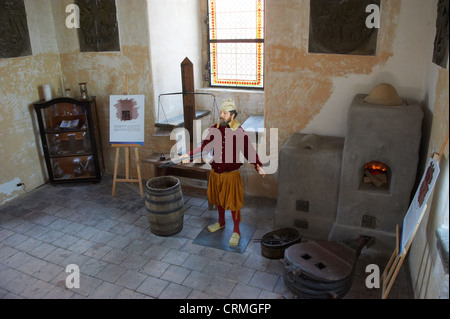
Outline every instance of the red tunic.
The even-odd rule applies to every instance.
[[[249,138],[249,134],[243,129],[237,121],[233,120],[227,127],[222,127],[214,124],[209,130],[208,134],[201,146],[188,153],[190,156],[194,156],[200,153],[206,153],[213,149],[213,159],[210,164],[212,169],[217,173],[230,172],[238,169],[244,164],[240,161],[239,154],[242,153],[247,161],[255,166],[257,170],[257,165],[262,166],[258,155]],[[217,141],[216,137],[222,139]]]

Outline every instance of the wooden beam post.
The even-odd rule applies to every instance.
[[[181,64],[182,82],[183,101],[184,123],[184,128],[188,131],[190,135],[189,142],[190,146],[190,150],[193,150],[193,122],[195,119],[195,96],[192,94],[186,94],[195,92],[194,79],[193,63],[186,57]]]

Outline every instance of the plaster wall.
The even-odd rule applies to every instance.
[[[440,174],[435,187],[434,192],[428,203],[428,208],[421,223],[411,247],[408,260],[411,274],[414,293],[415,298],[426,298],[430,299],[441,298],[448,298],[448,269],[446,272],[437,249],[436,229],[440,227],[446,228],[448,237],[449,217],[449,147],[447,142],[440,164]],[[432,115],[429,142],[421,159],[423,163],[427,162],[433,152],[439,153],[449,130],[449,75],[448,62],[446,70],[432,63],[431,57],[427,58],[425,94],[424,102]],[[430,21],[436,21],[437,9],[437,0],[433,0],[430,5],[432,9]],[[436,30],[433,26],[432,30],[433,38]],[[424,172],[423,168],[419,173],[421,177]]]
[[[0,72],[1,76],[0,99],[0,205],[24,193],[24,189],[15,185],[19,183],[25,183],[25,190],[29,191],[43,184],[47,178],[47,174],[42,152],[35,113],[32,103],[44,97],[39,90],[43,84],[51,84],[54,96],[60,86],[60,72],[61,68],[57,43],[55,39],[51,4],[50,0],[24,0],[32,50],[32,56],[4,59],[0,59]]]
[[[352,100],[357,94],[368,94],[378,83],[387,82],[395,86],[401,97],[422,101],[425,94],[425,82],[426,60],[433,45],[434,36],[430,36],[430,30],[435,22],[428,18],[432,9],[428,2],[419,0],[403,1],[398,0],[382,1],[380,16],[380,28],[378,34],[377,52],[375,56],[340,55],[336,54],[308,54],[309,20],[310,0],[266,0],[266,34],[265,43],[266,49],[265,70],[266,78],[264,107],[266,128],[278,128],[279,140],[279,150],[294,133],[302,133],[345,137],[348,111]],[[271,180],[270,193],[276,193],[278,182]]]
[[[200,5],[200,1],[182,0],[170,0],[166,1],[154,0],[149,0],[148,13],[149,25],[151,44],[150,48],[152,69],[152,80],[155,94],[154,103],[157,112],[158,106],[158,95],[166,93],[182,92],[181,67],[181,63],[187,56],[194,66],[194,82],[196,88],[201,86],[202,82],[202,78],[201,71],[202,67],[201,54],[201,28]],[[178,115],[183,114],[183,110],[182,95],[175,96],[164,96],[161,99],[167,118]],[[160,120],[164,119],[162,110],[160,112]]]
[[[157,151],[169,152],[171,144],[167,138],[153,136],[155,119],[154,92],[149,33],[148,14],[149,10],[147,0],[135,0],[131,1],[121,0],[116,1],[117,14],[121,52],[80,52],[77,33],[77,29],[69,29],[65,27],[65,20],[67,15],[65,11],[66,5],[74,2],[67,0],[52,0],[56,33],[59,46],[63,77],[65,86],[70,87],[73,95],[79,95],[79,82],[87,82],[88,94],[97,96],[97,103],[101,137],[107,172],[113,172],[115,157],[115,152],[109,145],[109,95],[124,94],[126,88],[125,78],[128,73],[128,94],[141,94],[145,96],[145,145],[139,149],[139,155],[141,159]],[[141,165],[143,178],[147,178],[153,174],[149,165]],[[120,158],[118,175],[125,174],[123,153]],[[135,161],[131,161],[130,175],[136,177]]]

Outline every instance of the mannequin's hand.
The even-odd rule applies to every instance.
[[[190,156],[187,154],[183,154],[185,155],[182,155],[180,159],[181,159],[180,165],[181,164],[185,164],[190,162]]]
[[[265,176],[265,172],[262,167],[261,168],[258,164],[257,166],[257,170],[260,175],[264,178]]]

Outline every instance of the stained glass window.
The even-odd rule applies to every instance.
[[[208,0],[209,26],[210,80],[211,86],[264,88],[264,0]]]

